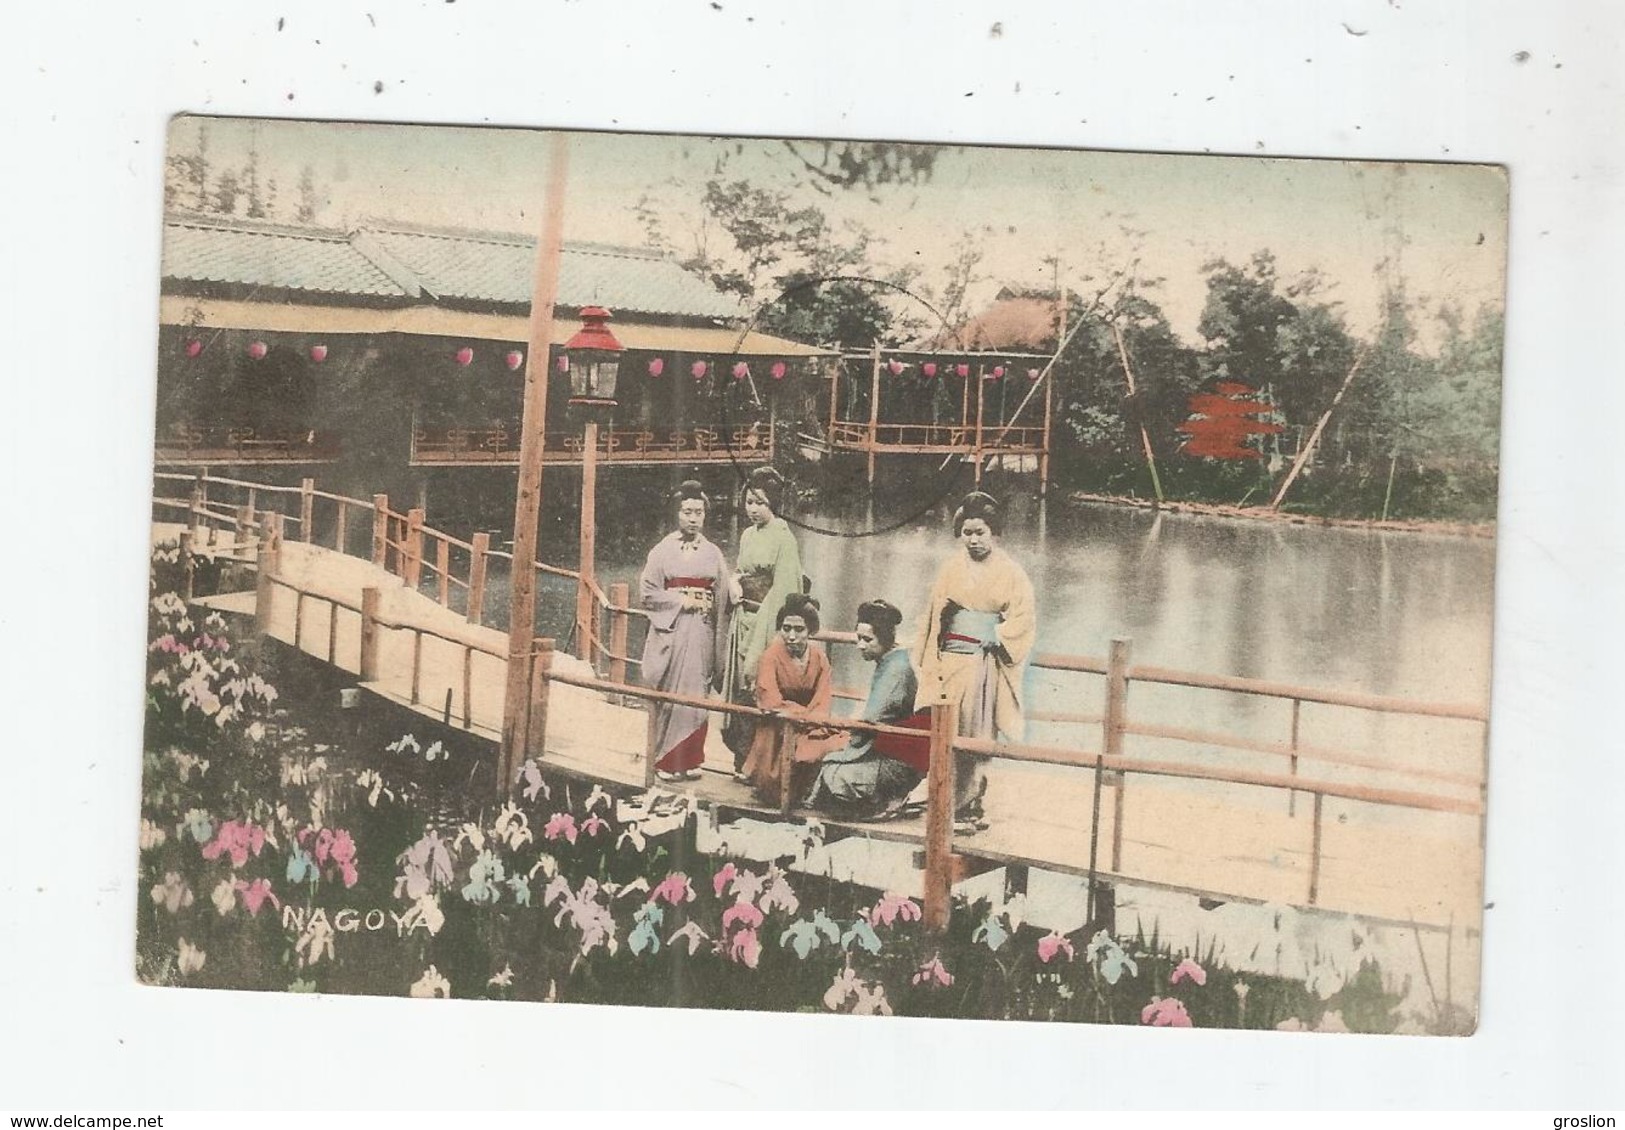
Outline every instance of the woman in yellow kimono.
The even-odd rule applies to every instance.
[[[742,496],[742,507],[749,524],[741,534],[733,608],[723,666],[723,689],[730,702],[754,704],[754,682],[763,653],[776,633],[778,614],[789,594],[803,592],[803,573],[797,543],[786,521],[779,516],[784,500],[784,478],[771,467],[759,467],[749,475]],[[742,777],[744,763],[751,750],[756,728],[754,719],[739,715],[729,715],[723,730],[724,741],[733,752],[735,775]]]
[[[1016,742],[1024,739],[1023,673],[1037,635],[1033,587],[1023,568],[995,543],[1003,527],[999,503],[986,493],[967,494],[956,511],[952,522],[961,548],[942,565],[930,594],[921,638],[913,657],[919,675],[921,705],[943,700],[957,704],[959,735]],[[962,821],[982,825],[982,796],[986,791],[985,757],[960,753],[956,758],[955,816]]]

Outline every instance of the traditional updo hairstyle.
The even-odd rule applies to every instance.
[[[683,502],[694,499],[698,499],[705,505],[708,513],[710,506],[709,500],[701,484],[696,480],[690,479],[682,482],[677,489],[673,497],[673,505],[674,511],[680,508]]]
[[[997,500],[984,492],[972,492],[963,498],[953,516],[953,526],[955,537],[960,536],[964,523],[975,518],[984,521],[995,536],[1001,535],[1003,530],[1002,510]]]
[[[895,646],[897,630],[902,621],[902,613],[898,608],[886,601],[877,599],[865,602],[858,607],[857,622],[869,624],[883,648],[889,649]]]
[[[813,597],[800,593],[789,593],[776,618],[775,628],[782,628],[785,619],[790,616],[798,616],[804,620],[810,635],[816,635],[820,630],[819,602]]]
[[[760,493],[775,516],[779,516],[786,491],[786,485],[783,475],[771,466],[760,466],[751,471],[746,481],[743,494],[747,495],[753,491]]]

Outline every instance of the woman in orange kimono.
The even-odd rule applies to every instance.
[[[820,628],[818,601],[801,593],[788,593],[776,617],[777,634],[767,645],[758,664],[754,687],[757,706],[793,718],[805,716],[829,716],[832,699],[832,673],[825,651],[810,639]],[[784,751],[781,726],[766,723],[758,725],[743,771],[760,798],[770,803],[778,803]],[[830,750],[844,745],[844,736],[840,730],[820,727],[798,730],[792,783],[793,795],[802,796],[808,787],[817,762]]]

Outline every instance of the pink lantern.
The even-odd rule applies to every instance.
[[[895,359],[888,361],[887,368],[890,374],[895,377],[901,375],[905,368],[905,364]]]
[[[319,364],[326,360],[328,353],[328,347],[324,344],[313,344],[309,350],[309,355],[311,362]]]
[[[700,380],[704,378],[708,370],[708,366],[706,362],[702,360],[693,362],[690,372],[695,380]]]
[[[664,368],[664,362],[663,358],[655,357],[648,362],[648,372],[651,377],[659,377],[663,374]]]
[[[961,378],[968,378],[970,371],[970,366],[965,363],[961,363],[955,366],[956,375]]]
[[[749,377],[749,369],[747,363],[741,361],[734,364],[732,371],[732,375],[734,379],[739,380]]]
[[[505,364],[510,371],[517,371],[524,365],[524,353],[516,349],[508,352],[505,357]]]
[[[1038,380],[1041,375],[1041,371],[1038,367],[1028,368],[1027,373],[1029,380],[1035,381]]]
[[[198,339],[193,338],[188,340],[185,344],[184,349],[185,355],[189,358],[194,358],[200,355],[203,349],[203,343]]]
[[[1002,379],[1005,373],[1004,366],[995,366],[988,375],[986,379]]]
[[[267,355],[268,349],[267,345],[262,341],[254,341],[247,347],[247,353],[252,359],[257,361],[262,359]]]
[[[926,362],[921,367],[922,374],[928,378],[936,378],[938,367],[935,362]]]
[[[457,364],[465,367],[471,364],[474,356],[472,348],[466,346],[459,349],[454,356],[454,359]]]
[[[568,374],[570,365],[568,355],[561,353],[557,358],[555,363],[556,371],[561,374]]]
[[[781,380],[786,376],[787,368],[785,361],[775,361],[771,367],[771,375],[776,380]]]

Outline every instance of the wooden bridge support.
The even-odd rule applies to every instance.
[[[946,930],[949,922],[953,874],[954,756],[952,744],[957,732],[957,705],[940,701],[930,707],[931,724],[925,845],[924,906],[923,921],[927,930],[940,933]]]
[[[473,534],[471,541],[471,561],[466,618],[469,623],[478,625],[482,621],[490,537],[489,532],[481,531]]]
[[[627,678],[627,656],[630,616],[625,610],[629,605],[629,587],[627,583],[618,582],[611,585],[608,594],[611,607],[608,611],[608,625],[609,677],[612,682],[624,684]]]
[[[597,635],[597,603],[594,589],[595,579],[596,480],[598,434],[598,423],[590,421],[585,424],[583,440],[582,487],[579,522],[579,573],[575,619],[575,656],[596,667],[594,641]]]
[[[365,587],[362,592],[362,606],[360,633],[359,678],[363,683],[379,680],[379,630],[378,617],[380,602],[380,590],[375,587]]]
[[[387,494],[374,494],[373,499],[374,516],[372,546],[372,561],[375,566],[387,569],[387,563],[389,516],[389,502]]]

